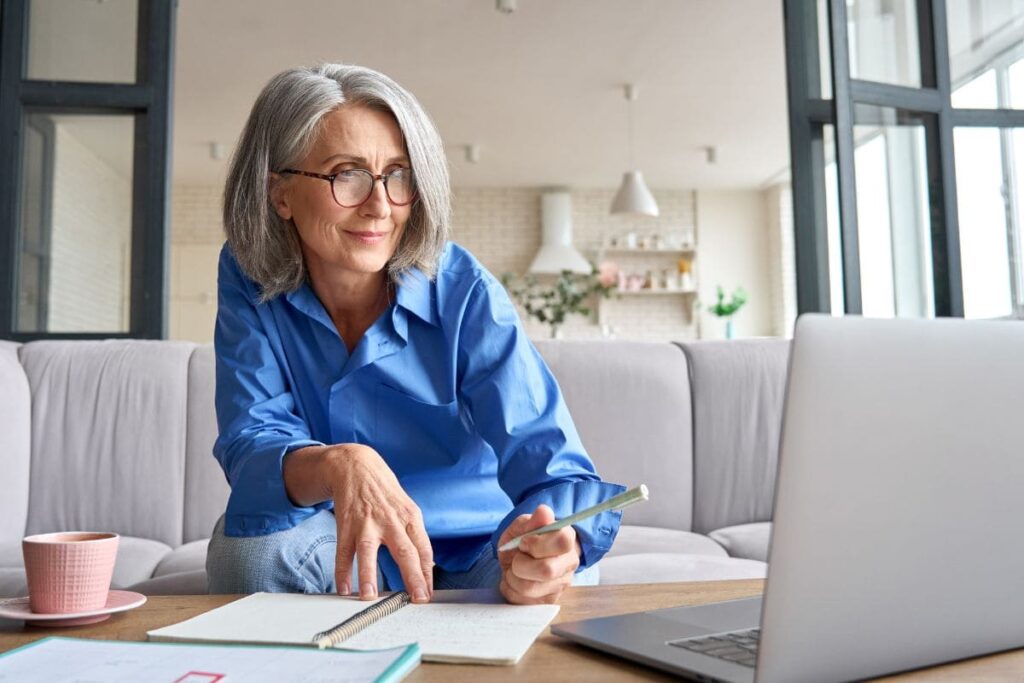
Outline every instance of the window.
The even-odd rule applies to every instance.
[[[169,108],[175,0],[111,0],[104,2],[53,0],[4,0],[0,8],[0,173],[0,269],[0,337],[22,341],[50,337],[165,337],[166,210],[169,191]]]
[[[1024,183],[1024,0],[924,0],[901,2],[882,0],[785,0],[791,119],[792,170],[799,310],[878,316],[925,317],[944,315],[975,317],[1024,317]]]

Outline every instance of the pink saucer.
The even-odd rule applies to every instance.
[[[132,591],[110,590],[106,604],[102,609],[84,612],[65,614],[36,614],[31,611],[28,597],[0,599],[0,618],[23,620],[29,625],[53,627],[75,626],[96,623],[104,620],[114,613],[128,610],[144,604],[147,600],[146,596]]]

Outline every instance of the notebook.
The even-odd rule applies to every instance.
[[[423,661],[509,665],[517,663],[558,613],[558,605],[508,605],[495,589],[435,591],[433,601],[427,604],[409,604],[382,618],[333,647],[350,650],[378,650],[418,643]],[[149,640],[160,641],[303,645],[315,648],[314,636],[363,611],[375,603],[342,596],[275,593],[256,593],[183,622],[148,632]]]
[[[106,683],[157,681],[188,683],[226,683],[230,681],[245,681],[249,683],[277,683],[283,681],[373,681],[384,683],[401,680],[420,663],[420,652],[415,645],[375,652],[358,652],[291,647],[206,645],[109,641],[55,637],[49,637],[0,655],[0,680],[22,683],[41,683],[99,681]]]

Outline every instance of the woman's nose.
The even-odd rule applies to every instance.
[[[391,212],[391,208],[384,183],[381,179],[375,179],[374,184],[369,197],[361,207],[367,217],[377,218],[378,219],[387,218]]]

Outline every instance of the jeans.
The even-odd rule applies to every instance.
[[[332,511],[324,509],[292,528],[261,536],[243,537],[226,537],[223,532],[224,516],[217,522],[209,544],[206,563],[209,592],[215,594],[245,594],[260,592],[335,593],[336,520]],[[470,569],[461,572],[447,571],[435,565],[434,589],[497,588],[501,578],[501,566],[491,552],[487,551]],[[596,565],[575,573],[572,585],[597,585],[600,572]],[[378,567],[378,591],[393,591]],[[359,586],[358,569],[354,561],[352,586]]]

